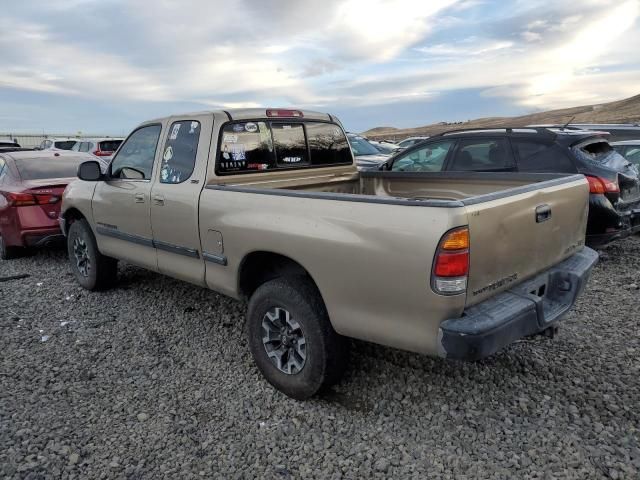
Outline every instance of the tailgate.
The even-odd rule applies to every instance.
[[[587,219],[589,189],[586,179],[580,175],[537,183],[521,189],[514,189],[510,196],[503,192],[472,198],[465,202],[470,234],[470,260],[469,281],[466,305],[473,305],[515,285],[560,262],[584,246]]]

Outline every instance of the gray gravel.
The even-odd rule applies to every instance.
[[[24,274],[31,276],[0,283],[0,478],[427,478],[640,478],[640,349],[638,313],[640,274],[640,238],[631,238],[608,248],[584,296],[554,340],[538,337],[521,341],[487,361],[471,364],[448,362],[354,341],[353,364],[344,381],[326,397],[298,403],[271,389],[254,368],[243,334],[244,305],[211,292],[129,266],[121,266],[119,287],[103,294],[81,291],[69,272],[63,251],[42,251],[31,257],[0,263],[0,277]]]

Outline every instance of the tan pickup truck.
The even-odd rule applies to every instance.
[[[65,191],[60,222],[67,239],[71,268],[82,287],[92,290],[110,287],[116,279],[118,259],[241,299],[248,299],[247,330],[251,353],[266,379],[285,394],[301,400],[338,381],[348,359],[346,336],[435,356],[472,360],[490,355],[522,336],[554,330],[560,317],[575,303],[598,256],[584,245],[589,185],[583,176],[535,174],[358,172],[341,123],[332,115],[298,110],[245,109],[178,115],[142,123],[122,144],[104,175],[97,162],[82,163],[76,180]]]

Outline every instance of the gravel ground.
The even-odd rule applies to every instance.
[[[305,402],[294,401],[273,390],[259,375],[249,355],[242,329],[245,306],[217,294],[129,266],[121,266],[119,287],[103,294],[81,291],[70,274],[63,251],[42,251],[33,256],[0,264],[0,277],[27,273],[30,277],[0,282],[0,478],[418,478],[640,478],[640,347],[637,306],[640,281],[640,238],[636,237],[607,248],[583,297],[554,340],[539,337],[523,340],[488,360],[472,364],[449,362],[353,341],[353,361],[344,381],[324,397]]]

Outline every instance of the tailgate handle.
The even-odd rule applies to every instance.
[[[552,213],[551,208],[549,205],[545,204],[538,206],[535,211],[536,215],[536,223],[540,223],[544,222],[548,220],[552,217]]]

